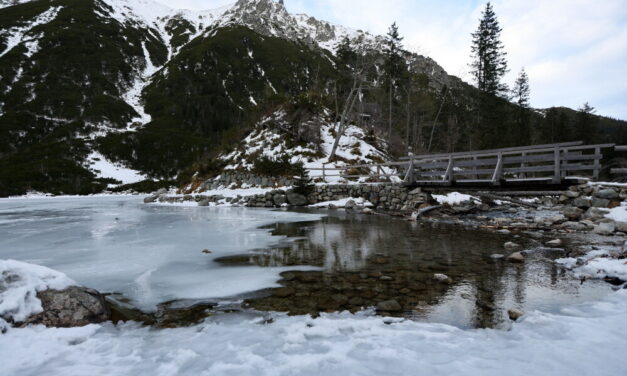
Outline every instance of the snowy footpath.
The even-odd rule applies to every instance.
[[[236,315],[220,321],[209,318],[203,323],[189,328],[167,329],[154,329],[134,323],[93,325],[79,328],[58,329],[35,326],[20,329],[5,327],[5,334],[0,334],[1,374],[7,376],[46,375],[369,375],[623,375],[627,373],[623,352],[627,342],[627,289],[622,289],[598,301],[565,307],[557,314],[530,312],[513,325],[509,331],[489,329],[462,330],[445,324],[421,323],[403,319],[375,317],[370,310],[354,315],[347,313],[329,314],[316,319],[305,316],[290,317],[277,313],[270,324],[266,318]],[[38,305],[32,301],[32,292],[70,282],[62,274],[43,267],[10,261],[1,261],[0,268],[3,274],[8,271],[19,275],[18,282],[1,292],[0,315],[12,310],[13,315],[38,311]]]

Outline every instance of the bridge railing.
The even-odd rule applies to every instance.
[[[455,183],[464,184],[482,184],[499,185],[506,182],[545,182],[555,184],[561,183],[565,179],[583,176],[598,178],[601,169],[602,149],[614,147],[614,144],[583,145],[582,141],[564,143],[464,152],[419,155],[403,158],[402,161],[373,164],[354,165],[313,168],[308,170],[323,172],[316,175],[324,180],[331,177],[354,178],[368,178],[368,180],[387,179],[403,180],[407,184],[420,184],[451,185]]]

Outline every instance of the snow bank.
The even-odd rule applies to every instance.
[[[41,301],[36,296],[36,292],[50,289],[55,289],[60,290],[73,285],[78,285],[63,273],[41,266],[13,260],[0,260],[0,317],[9,318],[19,322],[24,320],[30,316],[42,311]]]
[[[603,250],[599,250],[590,252],[584,256],[579,258],[564,258],[556,260],[555,262],[573,271],[574,275],[579,278],[583,277],[592,278],[618,278],[622,280],[627,280],[627,259],[619,259],[610,252]]]
[[[448,204],[450,205],[459,204],[466,201],[470,201],[474,199],[474,197],[469,195],[456,192],[452,192],[445,195],[433,195],[432,197],[441,204]]]
[[[581,304],[565,308],[558,314],[531,312],[515,323],[510,331],[485,329],[477,330],[462,330],[448,325],[421,323],[404,320],[374,317],[366,313],[351,315],[346,313],[326,315],[314,320],[303,316],[291,317],[275,315],[273,324],[264,324],[262,319],[246,319],[217,322],[209,321],[191,328],[154,330],[133,324],[114,326],[109,324],[66,329],[47,329],[39,326],[22,329],[11,329],[4,335],[0,335],[0,351],[3,355],[3,372],[7,375],[94,375],[98,374],[123,375],[155,374],[162,375],[327,375],[487,375],[620,375],[626,372],[623,350],[627,343],[627,289],[607,296],[600,302]]]
[[[374,205],[363,198],[345,198],[337,200],[321,202],[314,204],[308,206],[313,207],[328,207],[329,205],[333,205],[339,208],[344,208],[348,201],[354,201],[357,206],[362,207],[371,207]]]
[[[607,213],[606,218],[609,218],[615,221],[623,222],[627,222],[627,203],[622,201],[621,206],[610,209],[608,215]]]

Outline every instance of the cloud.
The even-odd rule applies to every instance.
[[[588,100],[601,114],[627,119],[627,12],[627,0],[492,0],[493,6],[503,29],[502,38],[507,52],[510,71],[505,80],[511,84],[521,68],[525,67],[529,75],[532,92],[532,103],[535,107],[566,106],[576,108]],[[290,12],[304,13],[339,24],[383,35],[392,22],[398,22],[407,49],[432,57],[450,73],[469,81],[468,66],[470,59],[470,33],[474,31],[485,3],[481,1],[440,0],[436,2],[424,0],[284,0]],[[167,0],[169,6],[197,9],[205,9],[224,5],[230,1],[212,0]]]

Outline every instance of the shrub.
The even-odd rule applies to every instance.
[[[287,176],[291,177],[299,174],[300,172],[299,168],[302,168],[302,163],[291,163],[291,156],[287,154],[284,154],[276,157],[262,156],[256,159],[253,165],[252,172],[258,175],[263,176],[276,177]]]

